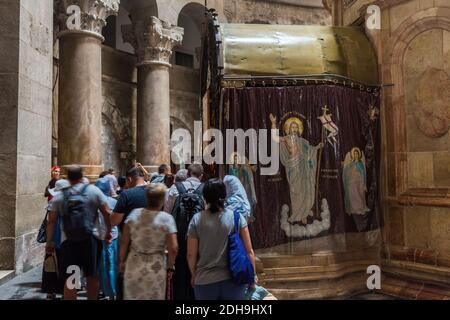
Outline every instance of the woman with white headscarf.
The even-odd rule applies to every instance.
[[[235,211],[239,212],[249,222],[251,215],[251,206],[249,201],[245,190],[242,184],[239,179],[235,176],[231,175],[226,175],[223,180],[226,187],[227,197],[225,201],[225,208]]]

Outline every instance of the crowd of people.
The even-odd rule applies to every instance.
[[[257,282],[255,260],[248,227],[252,209],[244,188],[236,176],[225,176],[223,180],[216,178],[203,182],[203,165],[193,164],[173,175],[169,166],[164,164],[160,166],[157,173],[151,174],[138,163],[118,178],[114,169],[102,172],[94,184],[85,178],[81,166],[67,167],[67,179],[61,179],[60,167],[52,167],[52,177],[45,191],[48,201],[47,214],[44,220],[46,244],[42,281],[42,289],[47,295],[47,299],[55,299],[59,293],[67,300],[76,299],[79,291],[86,290],[88,299],[93,300],[101,298],[113,300],[145,300],[152,299],[199,300],[244,299],[250,290],[254,290]],[[254,271],[254,277],[247,283],[236,283],[230,273],[228,240],[235,229],[238,233]],[[82,272],[80,278],[73,277],[74,266]]]

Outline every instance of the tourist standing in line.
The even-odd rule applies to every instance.
[[[152,177],[150,181],[152,183],[164,183],[165,176],[169,174],[170,174],[170,166],[167,165],[167,164],[163,164],[159,166],[158,170],[158,174]]]
[[[174,182],[171,187],[168,187],[165,198],[164,203],[164,209],[167,213],[166,208],[166,203],[168,202],[169,194],[169,192],[173,189],[171,188],[176,188],[175,185],[175,183],[180,182],[186,181],[186,180],[188,177],[188,170],[186,169],[182,169],[178,170],[174,177]],[[167,212],[170,213],[172,212]]]
[[[249,201],[245,190],[240,180],[236,176],[230,175],[226,175],[223,180],[226,187],[226,192],[227,194],[224,207],[232,211],[236,211],[240,213],[244,217],[248,223],[250,223],[251,217],[251,206]]]
[[[192,189],[194,190],[198,188],[201,184],[201,180],[203,177],[203,166],[199,164],[191,164],[188,168],[187,178],[182,184],[186,190]],[[179,192],[175,184],[168,190],[167,200],[164,205],[164,211],[170,213],[171,213],[174,206],[176,200],[179,194]]]
[[[98,226],[100,230],[100,240],[102,240],[102,251],[99,266],[99,280],[100,288],[104,296],[108,297],[111,300],[115,300],[117,293],[118,263],[119,232],[117,226],[113,226],[111,230],[112,238],[111,244],[105,241],[105,225],[101,215],[99,213]],[[95,186],[99,188],[107,198],[109,208],[112,211],[115,207],[117,200],[111,197],[110,181],[104,177],[96,181]]]
[[[167,188],[170,188],[173,184],[174,186],[175,176],[173,174],[169,173],[170,174],[166,174],[163,182]]]
[[[119,186],[118,183],[115,170],[113,168],[109,168],[111,169],[108,169],[107,173],[105,176],[105,178],[109,180],[110,186],[111,192],[110,190],[111,197],[115,198],[119,195],[117,195],[117,190]]]
[[[178,170],[175,176],[175,181],[173,182],[182,182],[187,180],[188,176],[188,169],[181,169],[179,170]]]
[[[226,190],[225,184],[219,179],[211,179],[205,183],[203,190],[203,196],[207,205],[205,210],[193,217],[189,226],[187,245],[188,243],[187,256],[188,262],[192,277],[192,284],[194,288],[196,300],[243,300],[248,285],[240,285],[236,284],[232,281],[229,269],[228,256],[228,237],[234,230],[234,212],[225,208]],[[255,269],[255,257],[252,246],[248,228],[245,218],[241,214],[239,222],[239,233],[251,262]]]
[[[175,272],[173,278],[173,300],[195,300],[195,295],[191,283],[191,274],[187,262],[187,231],[192,217],[202,211],[205,207],[202,192],[202,185],[200,180],[203,174],[203,167],[198,164],[192,164],[188,170],[188,178],[184,181],[178,181],[169,190],[165,207],[165,211],[169,213],[174,217],[177,229],[177,237],[179,249],[175,264]]]
[[[168,213],[161,211],[166,191],[165,185],[161,184],[150,184],[145,187],[148,204],[146,208],[137,209],[132,211],[125,220],[125,224],[121,235],[120,248],[120,260],[119,267],[121,272],[124,272],[124,300],[165,300],[167,273],[172,274],[178,248],[176,234],[177,231],[173,217]],[[165,251],[167,247],[168,253],[168,258],[166,263]]]
[[[121,228],[123,227],[123,223],[132,210],[139,208],[143,208],[147,206],[147,198],[145,190],[146,183],[144,178],[144,174],[142,170],[138,167],[134,167],[127,171],[126,176],[128,189],[122,191],[119,197],[112,216],[111,219],[113,225],[117,225]]]
[[[119,194],[123,192],[123,190],[127,189],[127,180],[125,176],[120,176],[118,179],[119,190],[118,188],[117,193],[119,197],[121,195]]]
[[[61,258],[59,264],[60,268],[60,274],[64,282],[64,299],[69,300],[76,300],[77,296],[77,288],[69,288],[66,280],[75,270],[70,271],[69,267],[78,266],[83,273],[87,278],[87,294],[89,300],[97,300],[99,284],[98,281],[98,262],[102,247],[102,243],[98,239],[99,235],[98,230],[95,226],[95,223],[98,218],[98,209],[102,213],[105,224],[106,233],[106,241],[110,241],[111,235],[110,211],[106,197],[97,187],[83,183],[83,171],[81,167],[77,166],[73,166],[68,169],[68,179],[71,185],[70,187],[66,189],[53,200],[51,205],[47,230],[48,241],[46,245],[46,252],[53,252],[56,244],[52,241],[56,222],[58,215],[61,219]]]
[[[53,194],[56,182],[57,181],[60,179],[60,167],[56,166],[53,166],[51,169],[51,179],[48,184],[45,190],[44,196],[47,197],[47,201],[49,202],[52,200],[53,196]]]
[[[138,167],[134,167],[127,171],[126,176],[128,189],[122,191],[119,197],[112,216],[111,221],[113,226],[118,226],[122,232],[123,223],[132,210],[139,208],[147,207],[147,196],[145,190],[146,182],[144,176],[144,171]],[[119,270],[117,285],[117,300],[123,300],[123,273]]]
[[[58,216],[55,223],[55,231],[51,240],[47,237],[47,241],[52,240],[54,244],[54,252],[46,252],[45,254],[42,273],[42,278],[41,287],[42,291],[47,294],[47,300],[52,300],[56,298],[56,294],[63,294],[63,284],[59,276],[59,271],[57,267],[60,256],[61,236],[60,223],[60,219]],[[51,204],[55,196],[61,193],[63,189],[71,186],[68,180],[60,179],[56,181],[54,188],[54,195],[48,205],[46,219],[48,219],[48,214],[50,210]]]

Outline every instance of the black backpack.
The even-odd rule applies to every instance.
[[[173,296],[174,300],[194,300],[195,298],[193,288],[191,285],[191,276],[187,262],[187,241],[186,236],[189,224],[193,216],[204,209],[204,202],[202,196],[203,184],[196,189],[190,188],[187,190],[181,182],[177,182],[175,184],[179,193],[172,211],[172,215],[175,220],[177,228],[177,237],[179,248],[175,263],[175,272],[173,276]]]
[[[77,192],[72,188],[63,191],[64,198],[62,208],[61,216],[63,225],[63,229],[67,239],[71,241],[82,241],[88,239],[92,234],[94,227],[94,218],[89,210],[89,200],[86,194],[86,191],[89,185],[87,183],[81,190],[80,192]]]
[[[187,247],[186,236],[189,224],[193,216],[204,209],[204,203],[202,195],[203,187],[203,183],[196,189],[191,188],[187,189],[184,186],[181,182],[174,183],[179,193],[174,206],[171,213],[176,223],[177,230],[177,234],[179,249],[181,252],[185,252]]]

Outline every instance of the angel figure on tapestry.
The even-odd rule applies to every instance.
[[[366,195],[367,189],[366,185],[367,181],[365,159],[364,153],[357,147],[353,147],[347,154],[343,163],[343,172],[342,176],[345,194],[345,209],[348,214],[357,214],[362,215],[371,210],[366,206]]]
[[[257,165],[250,165],[247,157],[241,155],[234,151],[231,156],[232,164],[229,169],[229,174],[238,177],[244,187],[249,201],[251,206],[252,214],[254,212],[257,202],[254,180],[254,173],[257,169]]]
[[[323,147],[323,143],[320,143],[316,146],[311,145],[306,139],[302,138],[304,128],[303,123],[298,117],[291,117],[286,120],[283,127],[284,136],[280,137],[278,134],[272,135],[272,139],[280,143],[280,159],[285,168],[290,191],[291,209],[291,214],[288,220],[291,223],[300,222],[306,225],[308,216],[314,216],[312,209],[314,205],[315,201],[316,175],[318,162],[317,155],[319,149]],[[272,129],[277,129],[277,118],[272,114],[269,115],[272,125]]]

